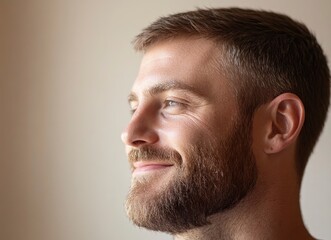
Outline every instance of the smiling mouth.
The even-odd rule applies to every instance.
[[[133,171],[133,175],[138,174],[150,173],[156,171],[165,169],[173,166],[173,164],[168,163],[156,162],[138,161],[133,164],[134,168]]]

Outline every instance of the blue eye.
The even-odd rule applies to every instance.
[[[166,100],[165,103],[165,107],[173,107],[181,105],[181,103],[171,100]]]
[[[165,100],[164,103],[163,107],[164,113],[170,114],[173,115],[180,114],[184,112],[186,108],[187,107],[185,103],[172,100]]]

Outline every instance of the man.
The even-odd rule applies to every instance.
[[[330,96],[330,74],[325,56],[315,38],[304,25],[284,15],[264,11],[230,8],[199,10],[172,15],[158,19],[137,36],[134,42],[135,48],[144,53],[139,73],[129,96],[129,102],[132,112],[132,119],[122,135],[132,169],[132,184],[126,205],[128,216],[137,225],[148,229],[170,233],[177,239],[313,239],[305,227],[302,219],[299,202],[300,186],[306,164],[325,122]]]

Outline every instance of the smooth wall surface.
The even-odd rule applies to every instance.
[[[11,240],[121,240],[125,239],[158,240],[173,239],[168,235],[146,231],[133,226],[126,217],[123,205],[130,183],[129,169],[120,138],[121,131],[130,120],[126,97],[135,78],[141,56],[132,50],[130,41],[144,27],[160,16],[201,7],[235,6],[266,9],[285,13],[305,23],[315,32],[327,55],[331,58],[331,1],[327,0],[260,0],[204,1],[200,0],[138,1],[84,0],[39,0],[0,0],[0,239]],[[330,144],[331,138],[331,118],[330,114],[324,131],[306,170],[301,196],[304,219],[308,228],[314,236],[323,239],[331,239],[331,190],[330,186],[331,178]]]

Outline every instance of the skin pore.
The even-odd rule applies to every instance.
[[[296,141],[304,120],[304,108],[299,98],[293,94],[285,93],[259,108],[255,113],[252,122],[239,113],[234,91],[228,81],[220,72],[217,59],[219,54],[214,43],[205,39],[177,38],[152,45],[146,52],[143,58],[138,75],[128,99],[132,113],[132,119],[122,135],[132,170],[132,184],[126,205],[129,217],[136,224],[150,229],[172,233],[178,239],[313,239],[304,226],[300,212],[299,199],[300,186],[294,164]]]

